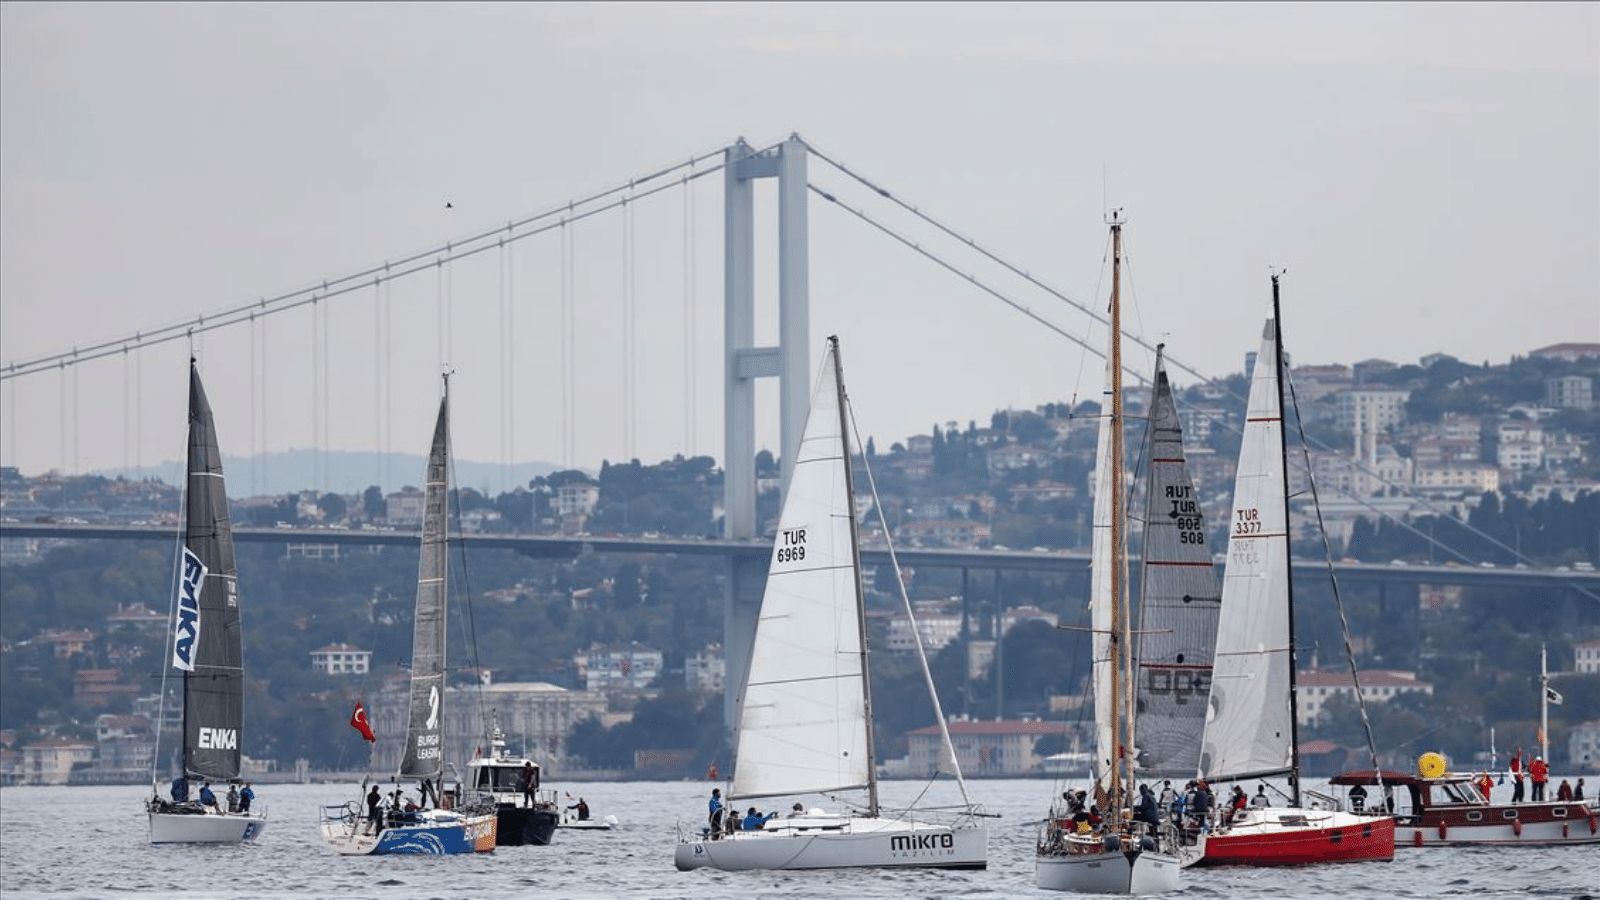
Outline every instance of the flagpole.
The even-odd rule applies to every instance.
[[[1547,653],[1545,644],[1541,644],[1541,724],[1540,729],[1541,757],[1548,762],[1549,758],[1548,741],[1548,728],[1549,680],[1547,668]]]

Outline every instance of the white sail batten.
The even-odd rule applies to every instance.
[[[1238,465],[1234,501],[1229,523],[1229,545],[1217,631],[1216,653],[1200,771],[1210,778],[1253,777],[1293,770],[1293,712],[1291,691],[1290,608],[1286,597],[1275,593],[1285,591],[1289,582],[1289,542],[1283,450],[1283,424],[1279,385],[1280,372],[1274,320],[1268,320],[1253,371]]]
[[[866,788],[872,779],[867,727],[864,649],[861,642],[859,581],[855,569],[851,508],[836,370],[831,357],[823,363],[782,511],[750,657],[750,672],[741,705],[740,732],[730,799]]]

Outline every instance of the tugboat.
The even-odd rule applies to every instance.
[[[497,725],[491,729],[490,755],[474,759],[468,763],[470,785],[479,793],[493,797],[497,816],[497,846],[549,845],[562,816],[553,791],[540,790],[540,765],[525,757],[509,755],[503,733]],[[531,778],[533,801],[529,803],[526,785]]]

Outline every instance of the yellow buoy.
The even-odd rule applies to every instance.
[[[1418,757],[1417,768],[1420,778],[1438,778],[1445,774],[1447,767],[1446,761],[1442,754],[1435,752],[1427,752]]]

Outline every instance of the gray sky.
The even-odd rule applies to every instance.
[[[647,4],[95,4],[7,2],[0,6],[0,363],[18,362],[240,306],[492,228],[745,138],[760,147],[793,133],[1075,299],[1100,308],[1108,291],[1106,205],[1129,213],[1126,324],[1207,376],[1240,371],[1267,309],[1269,266],[1285,266],[1285,340],[1297,364],[1415,359],[1436,351],[1494,364],[1552,342],[1600,340],[1600,5],[1593,3]],[[577,464],[721,452],[721,176],[715,176],[637,204],[632,225],[615,213],[441,271],[200,339],[196,345],[227,455],[299,448],[424,452],[436,398],[441,343],[450,345],[457,457]],[[1096,396],[1101,367],[1078,346],[816,198],[811,205],[812,355],[838,332],[861,430],[886,445],[948,420],[986,422],[995,409]],[[0,385],[0,459],[31,474],[153,464],[181,457],[186,345],[179,343]],[[813,156],[811,178],[1095,347],[1104,341],[1082,314],[943,240]],[[574,386],[565,390],[561,357],[570,331]],[[766,253],[758,292],[773,297],[775,272]],[[760,443],[781,453],[772,413]],[[757,243],[772,243],[773,218],[761,216]],[[762,313],[762,339],[776,340],[772,315]]]

